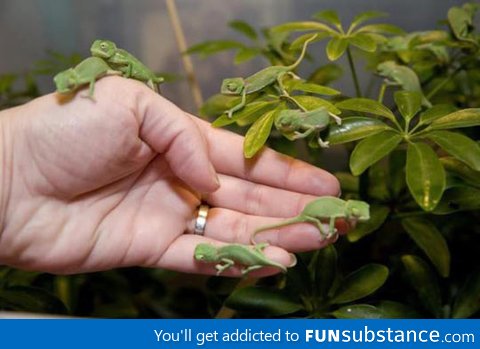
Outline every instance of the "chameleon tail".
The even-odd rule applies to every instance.
[[[304,222],[304,219],[300,217],[295,217],[281,222],[277,224],[270,225],[259,227],[261,228],[256,229],[252,235],[250,240],[252,244],[256,244],[255,239],[256,235],[261,232],[265,230],[267,230],[281,227],[297,223]]]
[[[319,34],[314,34],[304,42],[304,44],[302,48],[302,51],[298,59],[291,65],[287,67],[290,71],[295,69],[300,63],[303,59],[305,55],[308,44],[315,39],[318,35]]]

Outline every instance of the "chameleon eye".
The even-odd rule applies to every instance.
[[[231,91],[235,91],[236,87],[236,84],[234,83],[231,83],[227,84],[227,89]]]
[[[104,49],[108,46],[104,43],[101,43],[100,46],[103,50]]]

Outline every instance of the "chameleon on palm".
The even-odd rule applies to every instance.
[[[208,263],[217,263],[215,267],[217,271],[217,275],[232,267],[237,263],[243,266],[241,270],[243,276],[254,270],[264,267],[274,267],[279,269],[283,272],[286,272],[286,266],[268,259],[263,252],[263,249],[267,247],[268,243],[257,244],[253,246],[238,244],[230,244],[220,247],[216,247],[211,244],[205,243],[201,243],[196,246],[194,253],[194,257],[196,260]],[[296,259],[294,262],[292,266],[296,263]]]
[[[63,71],[55,75],[54,80],[57,92],[64,94],[73,92],[74,91],[83,85],[89,84],[89,92],[88,97],[93,99],[95,81],[107,75],[121,75],[122,72],[111,69],[109,65],[102,59],[97,57],[89,57],[84,60],[74,67]]]
[[[301,213],[295,217],[276,224],[263,226],[255,230],[251,237],[253,243],[256,235],[262,231],[285,226],[292,224],[304,222],[316,225],[321,235],[326,238],[329,238],[336,234],[335,224],[336,218],[344,218],[352,222],[361,221],[366,221],[370,219],[369,205],[365,202],[356,200],[343,200],[336,197],[326,196],[317,199],[307,204]],[[329,226],[327,231],[320,220],[329,220]]]
[[[145,82],[148,86],[156,92],[158,92],[158,84],[165,80],[161,77],[157,77],[154,72],[147,67],[138,59],[126,50],[118,48],[114,42],[107,40],[95,40],[90,49],[92,56],[104,59],[114,69],[122,72],[123,76],[127,78],[130,78]]]
[[[282,110],[275,120],[275,126],[288,140],[294,140],[307,137],[314,132],[318,133],[329,125],[331,117],[335,120],[337,124],[341,124],[341,119],[336,115],[330,112],[325,107],[321,107],[310,111],[303,111],[298,109],[292,110]],[[317,138],[318,144],[322,147],[328,147],[328,142],[322,140],[318,134]]]
[[[223,80],[221,87],[221,93],[227,95],[239,95],[242,97],[241,102],[225,112],[230,119],[233,113],[243,108],[246,103],[246,95],[257,92],[270,85],[277,82],[281,92],[285,96],[289,96],[282,83],[282,80],[285,75],[292,72],[300,63],[304,58],[308,44],[317,37],[317,34],[313,34],[304,44],[300,56],[294,63],[288,66],[272,66],[265,68],[254,74],[246,78],[228,78]]]

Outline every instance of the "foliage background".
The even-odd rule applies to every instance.
[[[387,234],[373,234],[354,243],[343,240],[334,247],[312,254],[302,255],[299,265],[285,277],[262,279],[260,287],[238,290],[226,300],[229,306],[238,310],[240,316],[280,316],[292,314],[296,316],[375,317],[425,317],[474,316],[478,310],[479,276],[471,273],[479,266],[475,253],[479,238],[476,212],[470,211],[459,216],[436,216],[435,221],[442,231],[437,231],[424,221],[414,220],[400,225],[398,221],[388,221]],[[29,273],[3,268],[0,272],[0,307],[6,309],[107,317],[205,317],[217,314],[222,304],[234,289],[236,281],[222,278],[190,277],[160,270],[147,270],[135,268],[69,277],[57,277],[45,274]],[[17,52],[31,47],[17,44],[27,37],[23,32],[0,27],[0,47],[8,48],[5,52],[32,59],[22,71],[18,66],[8,67],[9,58],[2,61],[9,75],[4,75],[3,86],[7,86],[17,73],[27,73],[25,86],[19,77],[14,90],[4,90],[4,100],[20,102],[51,89],[50,77],[42,77],[73,63],[78,57],[70,54],[81,46],[86,53],[92,39],[104,35],[135,53],[156,70],[181,71],[158,61],[158,57],[167,57],[166,62],[179,63],[173,42],[152,42],[158,35],[146,34],[158,25],[163,33],[170,30],[161,2],[143,1],[140,6],[151,15],[126,15],[133,4],[127,1],[118,2],[102,1],[95,6],[66,1],[59,7],[52,1],[44,0],[40,7],[44,24],[38,24],[48,34],[34,52],[42,56],[46,47],[62,47],[60,55],[54,54],[39,65],[34,55],[22,55]],[[221,6],[230,2],[204,1],[200,7],[197,2],[179,1],[182,18],[189,11],[202,14],[209,6],[225,17],[209,22],[211,32],[201,37],[196,23],[202,23],[201,16],[187,16],[195,19],[186,22],[187,35],[191,32],[192,42],[218,38],[235,37],[225,24],[231,19],[246,17],[252,22],[252,12],[259,16],[257,28],[292,20],[306,20],[314,10],[321,10],[316,2],[304,1],[301,6],[291,1],[265,1],[254,5],[251,1]],[[337,7],[346,23],[362,10],[381,9],[396,15],[385,20],[408,30],[427,30],[441,26],[435,20],[444,18],[449,4],[425,1],[425,6],[419,7],[416,2],[338,2],[322,5],[322,9]],[[200,81],[210,81],[203,89],[207,96],[217,92],[222,78],[233,76],[245,76],[265,66],[265,61],[255,60],[250,64],[239,67],[231,64],[232,54],[227,53],[197,63]],[[311,155],[273,139],[271,145],[278,149],[304,157],[331,170],[344,169],[351,146],[339,151],[344,161],[331,162],[331,158],[338,158],[339,147]],[[446,262],[432,256],[430,239],[438,241],[441,235],[454,242],[451,246],[453,276],[446,269]],[[6,17],[11,11],[28,16],[40,2],[29,6],[7,1],[0,4],[1,14]],[[383,192],[391,189],[365,184],[363,190],[374,191],[368,195],[383,205],[389,203]],[[345,77],[332,84],[346,95],[355,95],[347,68]],[[178,87],[166,90],[176,102],[187,109],[193,109],[189,100],[175,100],[180,96],[189,96]],[[356,196],[354,179],[344,174],[344,193]],[[317,64],[325,64],[324,46],[317,44],[311,54],[318,58]],[[384,170],[372,172],[373,183],[386,182]],[[423,244],[418,242],[414,231],[427,231]],[[315,65],[302,65],[302,76],[307,76]],[[459,107],[478,106],[478,101],[463,101]],[[368,83],[367,73],[359,75],[364,89]],[[472,129],[468,134],[476,140],[476,130]],[[211,79],[212,69],[218,70],[218,75]],[[31,61],[37,62],[34,70]]]

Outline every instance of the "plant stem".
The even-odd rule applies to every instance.
[[[356,97],[358,98],[362,97],[362,95],[358,79],[358,76],[357,76],[355,67],[353,59],[351,52],[350,47],[347,47],[347,55],[350,68],[352,75],[353,80],[356,92]]]
[[[378,98],[378,101],[379,103],[383,103],[383,100],[387,85],[386,83],[382,83]]]
[[[431,212],[423,211],[415,211],[413,212],[405,212],[392,215],[391,219],[398,219],[412,217],[417,216],[421,216],[431,214]]]

